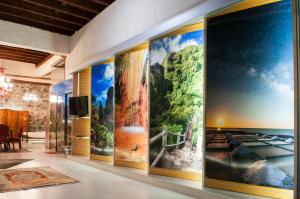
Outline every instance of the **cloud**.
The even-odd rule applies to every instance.
[[[251,67],[247,72],[247,75],[251,77],[253,77],[257,76],[257,72],[255,68]]]
[[[113,78],[114,74],[114,69],[113,64],[108,64],[106,67],[105,74],[104,72],[104,77],[107,79]]]
[[[268,86],[270,88],[274,91],[278,93],[284,97],[291,100],[293,99],[294,95],[293,85],[287,82],[284,82],[280,81],[280,78],[278,78],[271,72],[267,74],[265,73],[261,73],[260,76],[261,78]]]
[[[98,95],[96,95],[96,101],[100,101],[101,103],[106,101],[107,97],[108,89],[103,91]]]
[[[113,64],[107,64],[103,75],[103,78],[100,79],[96,82],[99,84],[113,84],[114,71],[114,67]]]
[[[168,38],[169,39],[168,44],[167,42],[170,51],[175,52],[179,51],[180,50],[180,46],[179,42],[180,44],[181,35],[179,35],[173,38],[174,39]]]
[[[165,48],[162,47],[156,50],[152,50],[151,53],[151,62],[150,64],[152,65],[156,63],[162,64],[163,60],[167,55],[167,50],[166,52]]]
[[[181,50],[189,46],[191,46],[198,45],[197,41],[192,39],[188,40],[187,40],[181,44],[179,50]]]
[[[193,39],[190,39],[185,41],[181,43],[182,36],[180,35],[172,39],[169,39],[169,44],[168,46],[170,51],[175,52],[177,52],[189,46],[196,45],[198,45],[197,41]]]
[[[170,52],[177,52],[189,46],[196,45],[198,45],[198,42],[196,40],[192,39],[187,40],[182,42],[182,36],[180,35],[173,37],[162,38],[164,39],[158,40],[153,42],[153,46],[157,47],[151,50],[151,62],[150,64],[152,65],[156,63],[162,64],[163,59],[165,58],[169,51]]]

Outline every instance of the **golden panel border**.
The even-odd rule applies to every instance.
[[[168,169],[164,168],[150,167],[149,169],[149,173],[151,174],[163,176],[178,178],[183,179],[197,181],[201,181],[202,174],[200,173],[195,172],[181,171],[183,170]]]
[[[285,189],[275,188],[270,187],[262,186],[232,182],[226,181],[209,178],[206,177],[204,181],[204,186],[210,188],[220,189],[230,191],[249,194],[253,195],[283,199],[293,199],[293,197],[294,191]]]
[[[130,48],[129,49],[116,54],[116,55],[115,57],[124,55],[130,53],[132,53],[138,51],[144,50],[148,50],[150,45],[148,41],[146,42],[141,44],[134,47]]]
[[[259,196],[275,198],[282,199],[293,199],[294,195],[294,191],[292,190],[276,188],[256,185],[239,183],[235,182],[214,179],[206,177],[204,179],[204,187],[218,189],[235,192],[254,195]],[[207,16],[207,20],[212,18],[217,17],[235,12],[257,7],[262,6],[273,3],[279,2],[282,0],[245,0],[240,2],[226,8],[222,9]]]
[[[93,160],[104,161],[109,162],[113,162],[113,156],[106,156],[102,155],[90,154],[90,159]]]
[[[93,63],[93,67],[95,65],[107,64],[110,63],[114,63],[115,59],[115,57],[110,57],[112,58],[109,58],[103,61],[98,62],[94,64]]]
[[[204,30],[204,22],[203,21],[193,24],[185,26],[169,33],[163,35],[157,38],[152,39],[151,41],[154,41],[155,40],[164,38],[169,37],[175,36],[187,33],[196,31],[200,30]]]
[[[256,7],[261,6],[272,3],[279,2],[282,0],[245,0],[243,1],[238,3],[231,6],[227,8],[225,8],[220,11],[208,16],[208,19],[211,18],[219,16],[224,15],[231,13],[236,12],[247,9]]]
[[[127,161],[117,160],[115,158],[114,165],[115,166],[120,166],[124,167],[133,168],[145,170],[149,169],[148,168],[148,167],[147,163],[130,162]]]

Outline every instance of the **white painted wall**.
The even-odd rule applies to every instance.
[[[65,80],[64,77],[65,79],[65,69],[63,68],[57,68],[51,72],[50,75],[50,76],[52,83],[57,83],[61,82]]]
[[[89,65],[107,58],[126,49],[178,27],[187,22],[205,15],[216,10],[240,1],[241,0],[117,0],[71,37],[70,50],[70,54],[67,58],[66,63],[66,76],[74,72],[82,70]]]
[[[34,77],[38,77],[38,76],[35,72],[35,64],[33,64],[22,62],[10,60],[7,60],[3,59],[3,65],[6,69],[5,73],[8,74],[22,76]],[[1,63],[2,65],[2,61],[0,58]]]
[[[60,82],[64,80],[64,72],[65,72],[64,68],[57,68],[51,67],[53,68],[51,73],[50,74],[43,77],[41,77],[36,68],[34,64],[27,63],[23,62],[8,60],[4,59],[3,61],[3,65],[6,69],[5,73],[7,77],[8,77],[13,80],[28,81],[40,83],[45,83],[54,84],[58,82]],[[1,65],[2,65],[2,60],[0,61]]]
[[[54,55],[52,56],[43,63],[36,68],[36,74],[40,76],[41,77],[42,77],[50,73],[57,68],[53,67],[55,66],[59,63],[63,61],[65,59],[61,56],[57,55]]]
[[[52,53],[57,54],[61,54],[66,55],[69,53],[69,49],[70,37],[63,35],[27,26],[6,21],[0,20],[0,44],[12,46],[28,48]]]
[[[177,14],[181,13],[205,0],[117,0],[96,17],[83,28],[71,37],[71,51],[66,63],[67,67],[67,72],[71,73],[82,68],[87,64],[97,61],[97,60],[86,61],[92,57],[99,55],[103,52],[120,44],[154,27]]]
[[[70,77],[72,73],[83,69],[89,65],[107,58],[126,49],[178,27],[187,22],[201,16],[205,16],[208,13],[226,6],[241,0],[117,0],[71,37],[27,26],[0,20],[0,44],[28,48],[52,53],[56,54],[67,55],[65,74],[66,79]]]

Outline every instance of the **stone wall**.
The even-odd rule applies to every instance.
[[[46,119],[47,113],[49,109],[49,85],[40,84],[23,82],[12,82],[14,86],[12,91],[7,94],[4,98],[0,98],[0,108],[8,108],[22,110],[28,110],[30,114],[30,121],[29,128],[31,132],[36,132],[45,131]],[[27,93],[37,94],[38,100],[35,102],[27,102],[23,100],[23,96]]]

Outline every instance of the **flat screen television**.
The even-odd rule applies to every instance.
[[[72,115],[77,115],[77,111],[78,113],[77,108],[77,97],[70,97],[69,100],[69,114]]]
[[[69,114],[72,115],[76,115],[80,117],[84,117],[84,116],[88,115],[88,96],[81,96],[79,97],[70,97],[69,100]]]

